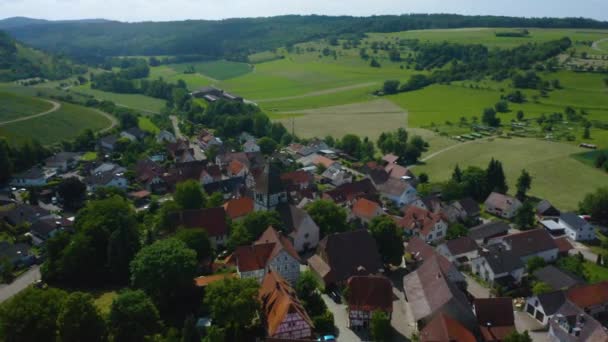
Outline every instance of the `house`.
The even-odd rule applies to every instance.
[[[498,238],[507,248],[520,258],[521,258],[524,263],[533,257],[541,257],[547,262],[552,262],[557,260],[559,249],[552,236],[545,229],[533,229],[531,230]]]
[[[537,270],[533,274],[537,281],[547,284],[551,289],[555,291],[560,290],[566,290],[572,287],[585,284],[584,280],[577,276],[566,271],[560,269],[552,265],[549,265]]]
[[[467,236],[447,241],[441,245],[437,246],[437,252],[447,258],[451,262],[457,265],[464,265],[468,264],[473,259],[479,256],[479,247],[475,240]]]
[[[256,140],[247,140],[243,145],[243,151],[246,152],[259,152],[261,151],[260,146],[254,141]]]
[[[436,258],[432,258],[427,260],[415,271],[406,275],[403,280],[405,296],[411,310],[413,317],[419,328],[423,327],[440,315],[444,314],[452,317],[468,330],[474,332],[478,332],[478,325],[477,320],[472,311],[466,295],[457,285],[450,281],[442,271]]]
[[[280,204],[276,209],[280,215],[284,230],[291,241],[296,251],[301,252],[316,248],[319,242],[320,229],[309,214],[305,210],[290,204]]]
[[[377,192],[375,187],[370,179],[365,179],[344,184],[326,192],[323,195],[323,199],[331,200],[338,204],[349,205],[353,203],[357,199],[362,197],[371,198],[376,196]]]
[[[559,217],[559,224],[565,228],[565,234],[571,239],[575,241],[587,241],[596,239],[594,227],[588,222],[577,215],[573,213],[562,213]]]
[[[484,203],[485,207],[485,211],[493,215],[507,219],[511,219],[516,216],[517,211],[523,204],[517,199],[513,197],[495,192],[492,192],[489,196]]]
[[[526,298],[525,311],[543,325],[547,326],[550,320],[557,312],[566,301],[566,297],[564,291],[552,291],[554,292],[544,293]]]
[[[163,178],[164,170],[162,166],[155,162],[149,159],[142,159],[135,164],[135,169],[136,181],[144,187],[144,189],[152,193],[163,193],[167,191],[167,185],[165,179]]]
[[[40,246],[60,231],[64,228],[65,219],[61,218],[49,217],[48,217],[35,221],[31,223],[29,232],[32,238],[32,244],[36,246]]]
[[[429,322],[425,326],[419,333],[420,342],[477,342],[477,338],[473,334],[473,333],[456,320],[443,313],[439,313]]]
[[[491,250],[482,251],[479,256],[471,261],[471,268],[473,273],[481,278],[486,282],[508,288],[512,288],[516,284],[520,283],[525,271],[525,265],[521,258],[512,251],[506,249],[502,246],[492,246]]]
[[[80,153],[70,152],[60,152],[50,157],[45,160],[45,166],[51,169],[55,169],[60,172],[66,172],[76,167],[81,155]]]
[[[119,173],[123,173],[127,171],[127,169],[115,163],[107,162],[106,163],[102,163],[97,165],[90,171],[90,175],[93,175],[101,173],[110,172]]]
[[[106,172],[102,172],[91,175],[85,178],[84,182],[87,186],[87,191],[94,191],[101,187],[113,187],[125,190],[128,188],[129,184],[128,179],[124,175],[124,173],[116,173],[112,171],[108,171]]]
[[[120,135],[122,138],[126,138],[133,142],[140,141],[142,141],[146,136],[146,132],[142,130],[137,127],[133,127],[128,129],[121,132]]]
[[[14,227],[26,223],[34,223],[42,219],[48,218],[52,218],[53,216],[50,211],[37,206],[34,206],[26,204],[18,204],[18,203],[6,210],[0,210],[0,217],[8,224]]]
[[[229,227],[226,221],[226,213],[223,207],[218,207],[214,208],[198,209],[180,211],[172,215],[170,222],[172,223],[174,230],[180,227],[202,229],[206,231],[209,237],[211,242],[214,247],[223,246],[227,243],[229,232]]]
[[[347,183],[351,183],[353,179],[353,175],[348,171],[344,169],[340,166],[334,164],[325,170],[321,175],[321,176],[330,183],[335,186],[339,186]]]
[[[374,239],[367,230],[357,230],[348,232],[331,234],[321,240],[314,255],[308,261],[310,268],[322,281],[326,288],[345,283],[347,279],[354,275],[378,274],[382,269],[382,262]]]
[[[230,177],[245,177],[248,175],[249,171],[246,165],[241,162],[240,161],[235,159],[230,162],[226,169],[227,175]]]
[[[347,281],[347,307],[349,322],[349,327],[356,329],[362,328],[365,329],[369,328],[372,314],[377,311],[385,313],[391,319],[393,308],[393,289],[391,281],[386,277],[379,275],[365,275],[363,276],[352,276]]]
[[[393,163],[392,163],[385,166],[385,170],[388,174],[390,178],[397,180],[406,181],[415,181],[415,177],[411,171],[407,168],[397,164]]]
[[[117,135],[110,135],[102,138],[98,140],[98,147],[103,151],[111,152],[115,150],[116,144],[119,139]]]
[[[537,217],[541,218],[552,217],[559,217],[560,215],[560,211],[556,208],[547,200],[543,200],[537,204],[536,209],[536,213]]]
[[[56,175],[56,171],[52,169],[44,169],[40,167],[34,166],[28,170],[20,173],[13,176],[10,183],[12,186],[19,187],[38,187],[45,186],[49,180]]]
[[[444,238],[447,232],[448,226],[442,216],[421,208],[414,206],[408,206],[405,210],[404,217],[397,221],[397,225],[404,230],[404,233],[410,236],[417,236],[428,242],[434,242]]]
[[[236,198],[241,197],[245,194],[246,190],[246,183],[245,178],[241,177],[232,177],[234,178],[223,179],[220,181],[204,184],[203,188],[207,194],[220,193],[224,195],[224,199]]]
[[[238,141],[242,144],[248,141],[253,140],[255,141],[256,139],[253,135],[245,131],[244,131],[239,135]]]
[[[387,154],[382,157],[382,161],[383,161],[387,164],[396,164],[399,159],[399,157],[393,154]]]
[[[400,179],[390,178],[387,181],[377,186],[379,192],[383,196],[390,200],[395,204],[399,206],[404,206],[409,204],[413,202],[417,199],[418,195],[416,189],[410,183]]]
[[[562,342],[603,341],[608,341],[608,333],[601,323],[573,303],[566,301],[559,309],[555,315],[549,320],[549,340]]]
[[[451,203],[445,211],[447,215],[452,222],[458,221],[467,222],[473,221],[474,222],[478,222],[481,211],[479,205],[476,201],[469,197],[455,201]]]
[[[133,201],[133,202],[137,208],[141,207],[149,203],[150,203],[152,193],[150,191],[144,190],[140,190],[138,191],[134,191],[127,194],[128,198]]]
[[[381,216],[385,214],[383,209],[377,202],[371,201],[365,198],[359,198],[353,205],[351,211],[352,218],[360,220],[361,223],[366,226],[376,217]]]
[[[314,326],[308,314],[299,300],[293,287],[276,272],[269,271],[264,278],[261,284],[258,297],[261,304],[261,311],[266,332],[268,337],[290,340],[296,340],[309,338],[313,337],[313,332]]]
[[[574,248],[566,236],[555,239],[554,241],[556,244],[558,248],[558,257],[565,257],[569,255],[570,251],[574,249]]]
[[[479,245],[487,244],[491,239],[502,236],[507,235],[510,228],[509,225],[501,221],[492,221],[469,229],[468,236],[472,238]]]
[[[255,203],[255,210],[258,211],[275,209],[280,204],[287,203],[287,194],[281,180],[279,171],[275,168],[269,165],[267,165],[262,173],[255,177],[254,199]]]
[[[186,140],[178,139],[177,141],[169,143],[165,146],[170,157],[177,163],[186,163],[195,162],[196,160],[194,156],[194,150],[190,147],[190,143]]]
[[[244,218],[250,213],[254,211],[254,204],[253,200],[249,197],[242,197],[238,198],[234,198],[229,200],[225,202],[223,206],[229,218],[233,221],[238,221]]]
[[[270,226],[253,245],[237,247],[230,259],[236,265],[237,273],[242,278],[252,278],[261,283],[265,275],[272,270],[276,272],[292,284],[295,284],[300,274],[300,268],[301,260],[289,239]]]
[[[210,86],[208,86],[192,92],[190,95],[197,98],[204,98],[207,102],[212,103],[217,101],[221,99],[224,100],[238,102],[244,102],[243,98],[232,94],[220,89]]]
[[[587,285],[582,285],[571,288],[566,291],[566,295],[567,299],[589,314],[595,317],[599,315],[608,313],[608,281],[604,281],[599,283]]]
[[[312,173],[301,170],[297,170],[292,172],[281,174],[280,178],[284,185],[288,192],[308,189],[314,185],[314,176]]]
[[[512,333],[516,331],[514,313],[511,297],[505,297],[503,298],[479,298],[475,299],[473,304],[475,314],[477,318],[483,341],[488,342],[501,342]]]
[[[28,244],[22,243],[11,244],[11,243],[4,241],[0,241],[0,260],[6,258],[15,268],[22,267],[26,267],[30,266],[34,264],[36,259],[34,255],[30,252],[30,248]]]
[[[198,144],[201,149],[205,151],[214,146],[218,147],[223,145],[223,142],[218,138],[214,136],[214,134],[209,131],[205,129],[203,129],[199,134],[197,138]]]
[[[428,260],[433,258],[437,261],[442,272],[451,282],[460,286],[465,283],[465,279],[454,263],[450,262],[447,258],[439,253],[434,248],[418,237],[412,237],[405,248],[405,253],[411,257],[415,263],[415,267],[421,265]]]
[[[175,143],[176,141],[175,135],[172,133],[166,130],[163,130],[159,132],[156,137],[156,142],[159,143]]]

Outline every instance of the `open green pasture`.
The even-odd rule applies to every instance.
[[[107,92],[95,89],[91,89],[89,84],[79,86],[71,88],[73,92],[78,92],[91,95],[98,99],[111,101],[119,105],[151,113],[158,113],[166,105],[164,100],[154,98],[139,94],[123,94]]]
[[[444,153],[439,154],[427,161],[425,165],[417,166],[415,171],[428,173],[432,181],[441,181],[449,179],[454,167],[458,164],[462,168],[469,166],[475,166],[486,167],[492,157],[502,161],[511,191],[514,192],[516,180],[522,169],[526,169],[533,177],[531,194],[539,197],[546,198],[562,209],[569,210],[574,210],[585,195],[608,182],[608,176],[601,171],[586,166],[570,156],[576,153],[584,152],[584,150],[572,145],[533,139],[520,138],[504,139],[497,138],[493,140],[480,140],[462,144]]]
[[[5,136],[10,144],[19,143],[29,140],[35,139],[45,145],[49,145],[67,139],[73,139],[85,129],[91,129],[95,131],[103,129],[111,125],[111,122],[104,116],[92,109],[71,104],[66,103],[62,103],[61,108],[50,114],[28,120],[22,121],[0,126],[0,136]]]
[[[213,80],[199,73],[189,74],[184,74],[183,72],[179,72],[169,66],[160,66],[158,67],[152,67],[150,71],[150,75],[147,79],[156,79],[161,78],[168,82],[173,83],[177,83],[178,80],[183,80],[187,85],[189,90],[195,90],[202,87],[207,86],[213,83]]]
[[[199,73],[216,80],[226,80],[244,75],[252,71],[252,66],[246,63],[235,62],[222,60],[217,61],[193,62],[167,65],[172,69],[179,73],[183,73],[190,68],[194,68],[195,73]]]
[[[34,115],[48,110],[52,108],[51,104],[45,101],[35,98],[2,92],[0,92],[0,122],[12,120],[25,116]]]

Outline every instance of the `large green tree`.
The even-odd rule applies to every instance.
[[[13,167],[13,163],[10,157],[10,149],[8,144],[5,138],[0,138],[0,182],[4,182],[8,180],[12,173]]]
[[[206,196],[201,187],[200,183],[194,180],[189,180],[177,184],[176,189],[173,195],[174,200],[181,209],[200,209],[205,207]]]
[[[518,228],[523,230],[533,228],[536,223],[535,210],[533,205],[527,200],[517,211],[514,220],[515,223]]]
[[[86,185],[76,177],[70,177],[62,181],[57,188],[57,192],[62,199],[65,206],[68,208],[74,209],[79,207],[84,199],[86,195]]]
[[[131,263],[131,284],[134,288],[138,288],[143,290],[154,299],[158,306],[162,309],[168,307],[174,301],[190,293],[193,287],[193,277],[194,279],[197,263],[196,252],[188,247],[185,243],[180,240],[171,237],[170,239],[160,240],[152,244],[141,249]]]
[[[3,341],[8,342],[37,341],[35,342],[55,342],[57,329],[57,319],[66,298],[66,293],[60,290],[51,288],[44,290],[33,288],[27,288],[0,306],[0,333]]]
[[[506,194],[508,190],[505,174],[501,162],[492,158],[486,170],[486,175],[487,183],[489,191],[497,192],[502,194]]]
[[[238,279],[230,278],[222,281],[213,283],[208,286],[205,293],[204,304],[208,309],[215,323],[227,329],[235,340],[238,340],[242,329],[250,325],[257,314],[259,308],[258,295],[259,284],[253,279]]]
[[[377,246],[384,263],[395,265],[401,264],[404,248],[402,238],[402,234],[399,228],[393,219],[388,216],[385,215],[374,218],[369,225],[369,229],[376,242]]]
[[[378,342],[387,342],[392,340],[392,336],[393,332],[389,316],[385,313],[381,311],[376,311],[372,313],[370,325],[370,331],[373,341]]]
[[[270,226],[272,226],[278,230],[282,230],[282,222],[279,214],[275,211],[257,211],[249,214],[243,219],[242,224],[245,228],[249,235],[251,239],[256,239]]]
[[[212,246],[207,233],[204,229],[181,229],[173,236],[185,243],[187,247],[195,251],[197,256],[197,261],[202,261],[212,256]]]
[[[91,295],[80,292],[74,292],[68,296],[61,310],[57,319],[58,335],[58,340],[62,342],[77,342],[84,341],[99,342],[106,341],[106,326],[103,318],[94,303]]]
[[[111,306],[108,320],[108,324],[112,337],[115,342],[141,342],[145,341],[147,336],[153,335],[159,331],[161,327],[158,311],[151,299],[142,291],[138,290],[126,290],[118,295],[114,300]]]
[[[521,200],[525,199],[528,191],[530,190],[532,182],[532,176],[524,169],[523,169],[517,181],[517,192],[516,196]]]
[[[592,220],[605,224],[608,224],[608,187],[597,188],[595,192],[586,195],[583,200],[579,205],[579,210],[583,213],[591,215]]]
[[[306,210],[314,221],[320,228],[321,237],[329,234],[347,231],[349,228],[347,222],[347,214],[344,208],[342,208],[332,201],[326,200],[317,200],[307,205]]]

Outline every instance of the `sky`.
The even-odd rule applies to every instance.
[[[534,17],[585,17],[608,21],[608,0],[437,0],[215,0],[0,0],[0,18],[19,16],[56,20],[101,18],[132,22],[141,21],[160,21],[194,19],[219,19],[239,17],[261,17],[288,14],[309,14],[366,16],[378,14],[431,13],[483,14]]]

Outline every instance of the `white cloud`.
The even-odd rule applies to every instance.
[[[433,13],[487,14],[521,16],[554,16],[558,17],[573,16],[589,17],[602,20],[608,20],[608,0],[513,0],[509,1],[487,0],[329,0],[158,0],[0,0],[0,17],[22,16],[52,19],[104,18],[127,21],[201,19],[219,19],[223,18],[271,16],[285,14],[306,14],[351,15],[363,16],[377,14]]]

